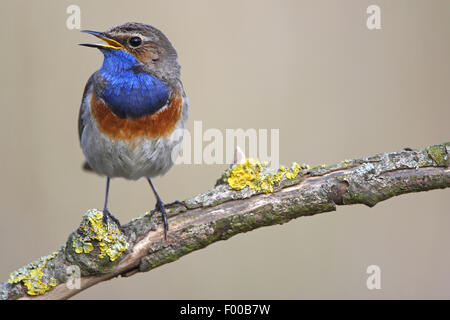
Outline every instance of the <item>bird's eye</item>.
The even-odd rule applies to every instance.
[[[133,47],[137,47],[142,43],[142,39],[139,37],[133,37],[129,39],[129,44]]]

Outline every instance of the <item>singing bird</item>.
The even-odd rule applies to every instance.
[[[164,174],[172,167],[181,147],[183,134],[188,114],[188,101],[180,77],[180,67],[177,61],[177,52],[165,35],[153,26],[134,22],[128,22],[111,28],[104,32],[85,30],[83,32],[93,35],[105,42],[100,44],[83,43],[79,45],[100,49],[104,57],[103,63],[100,69],[92,74],[85,86],[79,116],[79,135],[81,147],[87,162],[84,167],[106,177],[105,199],[103,212],[118,222],[108,210],[108,201],[110,178],[119,177],[134,180],[145,177],[148,181],[156,198],[155,209],[162,213],[164,228],[164,236],[167,237],[168,225],[165,207],[152,182],[152,178]]]

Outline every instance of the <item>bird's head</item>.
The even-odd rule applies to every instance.
[[[179,77],[180,68],[177,61],[177,53],[165,35],[157,29],[149,25],[133,22],[128,22],[111,28],[106,31],[102,32],[87,30],[83,30],[83,32],[93,35],[105,42],[98,44],[92,44],[84,43],[79,45],[97,48],[105,55],[104,63],[102,68],[109,72],[116,73],[123,71],[132,69],[133,71],[149,73],[169,82]]]

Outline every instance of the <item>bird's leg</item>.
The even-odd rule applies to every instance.
[[[110,181],[110,177],[106,177],[106,183],[105,198],[104,207],[103,211],[109,213],[108,206],[109,191]]]
[[[163,218],[164,230],[164,239],[167,240],[168,223],[167,220],[167,214],[165,210],[165,206],[158,194],[152,182],[151,178],[147,177],[147,179],[152,189],[156,199],[156,203],[155,210],[161,212]]]
[[[104,204],[103,213],[104,214],[103,219],[105,224],[107,223],[106,218],[107,216],[116,223],[119,227],[121,226],[119,220],[111,214],[108,208],[109,189],[110,183],[110,177],[107,177],[106,180],[105,200]]]

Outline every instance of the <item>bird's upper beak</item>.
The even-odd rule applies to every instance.
[[[87,33],[93,35],[102,40],[106,42],[107,43],[94,44],[84,43],[78,44],[84,46],[97,48],[102,49],[106,48],[113,49],[124,49],[123,45],[107,36],[104,32],[101,32],[89,30],[82,30],[81,32]]]

